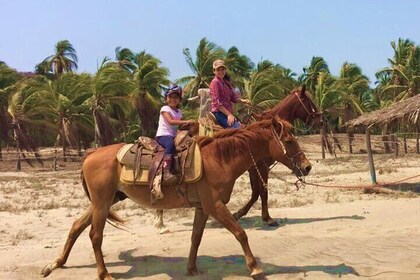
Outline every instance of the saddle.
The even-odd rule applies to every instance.
[[[216,118],[212,112],[207,112],[206,116],[199,119],[199,136],[202,136],[213,137],[213,135],[223,129],[223,127],[219,125]]]
[[[153,139],[146,137],[139,137],[138,141],[133,144],[126,144],[117,152],[117,159],[123,166],[121,171],[120,182],[127,184],[132,184],[136,186],[149,186],[152,197],[152,202],[163,197],[163,193],[160,187],[167,185],[162,179],[162,161],[164,152],[164,148]],[[202,164],[200,151],[198,145],[196,145],[195,138],[189,136],[187,131],[180,131],[175,139],[176,151],[176,155],[173,160],[177,160],[180,167],[179,184],[196,182],[201,178],[202,172]]]

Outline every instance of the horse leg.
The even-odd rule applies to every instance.
[[[169,231],[166,227],[163,221],[163,210],[161,209],[157,209],[156,211],[156,215],[155,220],[156,218],[155,228],[158,229],[160,234],[168,233]]]
[[[199,273],[196,263],[197,259],[198,248],[201,242],[202,237],[207,220],[209,215],[205,213],[201,207],[196,207],[195,212],[191,240],[191,244],[190,251],[188,260],[187,269],[188,275],[198,275]]]
[[[261,199],[261,215],[262,219],[267,225],[272,226],[277,226],[279,225],[277,221],[276,220],[271,218],[268,211],[268,190],[266,186],[267,186],[269,170],[268,165],[264,162],[260,161],[259,163],[264,163],[262,164],[258,164],[258,169],[262,178],[264,182],[262,182],[260,177],[257,173],[256,175],[258,180],[258,186],[259,190],[258,192]]]
[[[41,273],[43,277],[47,277],[54,269],[62,267],[66,262],[71,250],[77,239],[84,230],[91,224],[92,218],[92,209],[90,206],[81,217],[74,222],[70,231],[66,242],[63,250],[59,258],[56,259],[54,263],[46,265],[42,270]]]
[[[251,272],[251,276],[255,279],[266,279],[261,269],[252,253],[248,242],[248,238],[244,230],[236,220],[226,206],[222,201],[217,201],[214,205],[210,205],[210,207],[207,207],[203,204],[204,209],[234,235],[241,245],[245,256],[246,263],[248,268]]]
[[[89,236],[90,237],[97,265],[98,276],[99,280],[109,280],[114,279],[109,273],[106,268],[101,247],[102,247],[103,237],[103,233],[106,221],[112,204],[113,198],[111,197],[107,198],[105,192],[103,192],[100,194],[100,198],[96,192],[96,197],[92,197],[92,224]]]
[[[260,194],[260,189],[264,187],[260,186],[262,187],[258,186],[261,184],[258,174],[253,166],[252,168],[248,170],[249,174],[252,191],[251,197],[249,201],[239,210],[233,214],[234,218],[238,220],[242,217],[247,214],[250,209],[257,200]]]

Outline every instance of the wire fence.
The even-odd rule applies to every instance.
[[[42,148],[35,152],[18,151],[14,148],[9,147],[0,151],[0,171],[9,171],[13,169],[17,171],[22,170],[22,166],[29,167],[41,166],[45,170],[51,170],[56,171],[61,168],[71,165],[71,163],[81,163],[86,151],[69,149],[65,151],[61,148]],[[420,154],[419,139],[419,134],[407,133],[408,134],[400,133],[399,134],[379,135],[372,135],[371,138],[372,149],[375,154],[391,154],[398,156],[401,154],[413,153]],[[355,134],[350,137],[346,134],[341,133],[337,134],[329,133],[328,140],[333,150],[334,157],[338,157],[342,154],[347,154],[366,153],[366,138],[364,134]],[[321,145],[321,137],[318,135],[310,135],[309,137],[318,138]],[[299,138],[309,136],[300,136]]]
[[[85,151],[72,150],[68,149],[65,151],[59,148],[55,149],[48,148],[42,149],[42,148],[35,152],[21,151],[7,149],[0,152],[0,170],[11,170],[14,165],[16,171],[22,171],[22,164],[25,164],[30,167],[35,167],[45,169],[50,169],[53,171],[57,171],[60,167],[63,167],[72,163],[81,163],[85,153]]]

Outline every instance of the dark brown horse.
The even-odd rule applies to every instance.
[[[261,114],[256,114],[253,116],[257,121],[265,119],[269,119],[276,116],[291,123],[295,120],[298,119],[306,123],[310,127],[319,127],[322,123],[322,115],[314,103],[305,91],[305,86],[292,90],[290,94],[274,107],[265,111]],[[250,180],[252,189],[251,199],[239,210],[234,215],[235,219],[239,220],[242,216],[246,215],[252,206],[260,196],[262,209],[261,212],[262,220],[273,227],[278,225],[277,221],[271,218],[268,211],[268,194],[267,187],[269,168],[274,162],[273,158],[267,157],[258,162],[257,163],[256,167],[252,167],[249,171]]]
[[[196,263],[198,250],[207,220],[210,214],[235,236],[241,245],[245,256],[246,264],[254,279],[266,279],[261,269],[251,251],[246,233],[225,205],[229,202],[236,179],[257,162],[264,158],[268,157],[281,162],[298,175],[309,173],[311,166],[291,132],[291,124],[277,118],[254,123],[245,129],[222,131],[213,138],[202,137],[197,139],[203,159],[203,173],[201,178],[198,182],[186,185],[186,191],[189,201],[188,205],[180,198],[176,186],[169,186],[164,189],[165,196],[156,203],[152,205],[150,201],[150,193],[148,187],[135,187],[131,184],[123,184],[119,181],[121,168],[116,158],[117,152],[123,145],[122,143],[103,147],[87,155],[82,166],[83,186],[91,202],[85,213],[73,224],[61,255],[52,264],[48,264],[41,272],[45,278],[55,269],[61,267],[66,263],[72,247],[79,236],[87,227],[91,224],[90,236],[96,260],[99,279],[113,279],[105,267],[102,251],[103,232],[107,219],[122,222],[110,209],[111,205],[118,202],[121,196],[126,196],[141,205],[149,208],[168,209],[184,207],[195,207],[195,214],[192,233],[190,253],[188,258],[187,271],[190,276],[199,274]]]

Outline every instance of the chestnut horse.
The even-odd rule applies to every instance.
[[[308,95],[305,89],[305,86],[293,89],[290,94],[280,101],[277,105],[272,108],[267,110],[260,114],[253,114],[252,118],[258,121],[260,120],[273,118],[273,116],[277,116],[291,123],[298,118],[310,127],[320,127],[322,123],[322,116],[317,107]],[[261,217],[264,222],[271,226],[279,226],[276,220],[270,217],[268,209],[268,192],[267,187],[269,171],[269,166],[273,164],[274,160],[269,157],[260,161],[248,171],[252,190],[252,194],[250,199],[243,207],[233,214],[236,220],[247,214],[250,209],[260,196],[261,200]],[[165,228],[163,221],[163,210],[157,210],[156,222],[155,226],[159,229]]]
[[[322,123],[322,115],[308,94],[306,93],[305,86],[293,89],[290,94],[282,100],[274,107],[265,111],[261,114],[254,114],[253,116],[257,121],[271,118],[276,116],[291,123],[298,118],[310,127],[320,127]],[[248,170],[252,189],[252,193],[251,198],[241,209],[234,213],[235,220],[239,220],[243,216],[247,214],[250,209],[260,196],[261,199],[261,212],[262,220],[269,225],[274,226],[278,226],[277,221],[271,218],[268,211],[268,196],[267,187],[269,168],[274,162],[273,158],[268,157],[257,162],[257,165]]]
[[[188,206],[179,196],[176,186],[169,186],[164,189],[165,196],[156,203],[152,205],[150,201],[150,190],[146,187],[135,187],[131,184],[122,184],[119,180],[122,167],[116,157],[118,150],[124,145],[123,143],[102,147],[87,155],[82,165],[82,178],[85,191],[90,199],[90,205],[83,215],[73,223],[63,250],[60,256],[52,263],[45,266],[41,273],[46,278],[53,270],[64,265],[76,240],[83,231],[91,224],[90,236],[96,260],[99,279],[113,279],[105,267],[102,251],[103,231],[107,219],[117,222],[123,221],[110,210],[111,206],[125,196],[145,207],[160,209],[169,209],[185,207],[195,207],[195,215],[193,225],[190,250],[187,266],[188,275],[199,275],[196,262],[198,249],[208,217],[212,216],[234,235],[241,245],[245,256],[246,264],[254,279],[266,279],[261,269],[251,251],[246,233],[225,205],[229,202],[236,179],[263,158],[269,157],[282,163],[298,175],[309,173],[311,166],[291,132],[292,126],[287,122],[277,118],[257,122],[244,129],[222,131],[213,138],[198,137],[197,142],[201,151],[203,166],[203,174],[199,181],[186,185],[186,191],[189,202]]]

